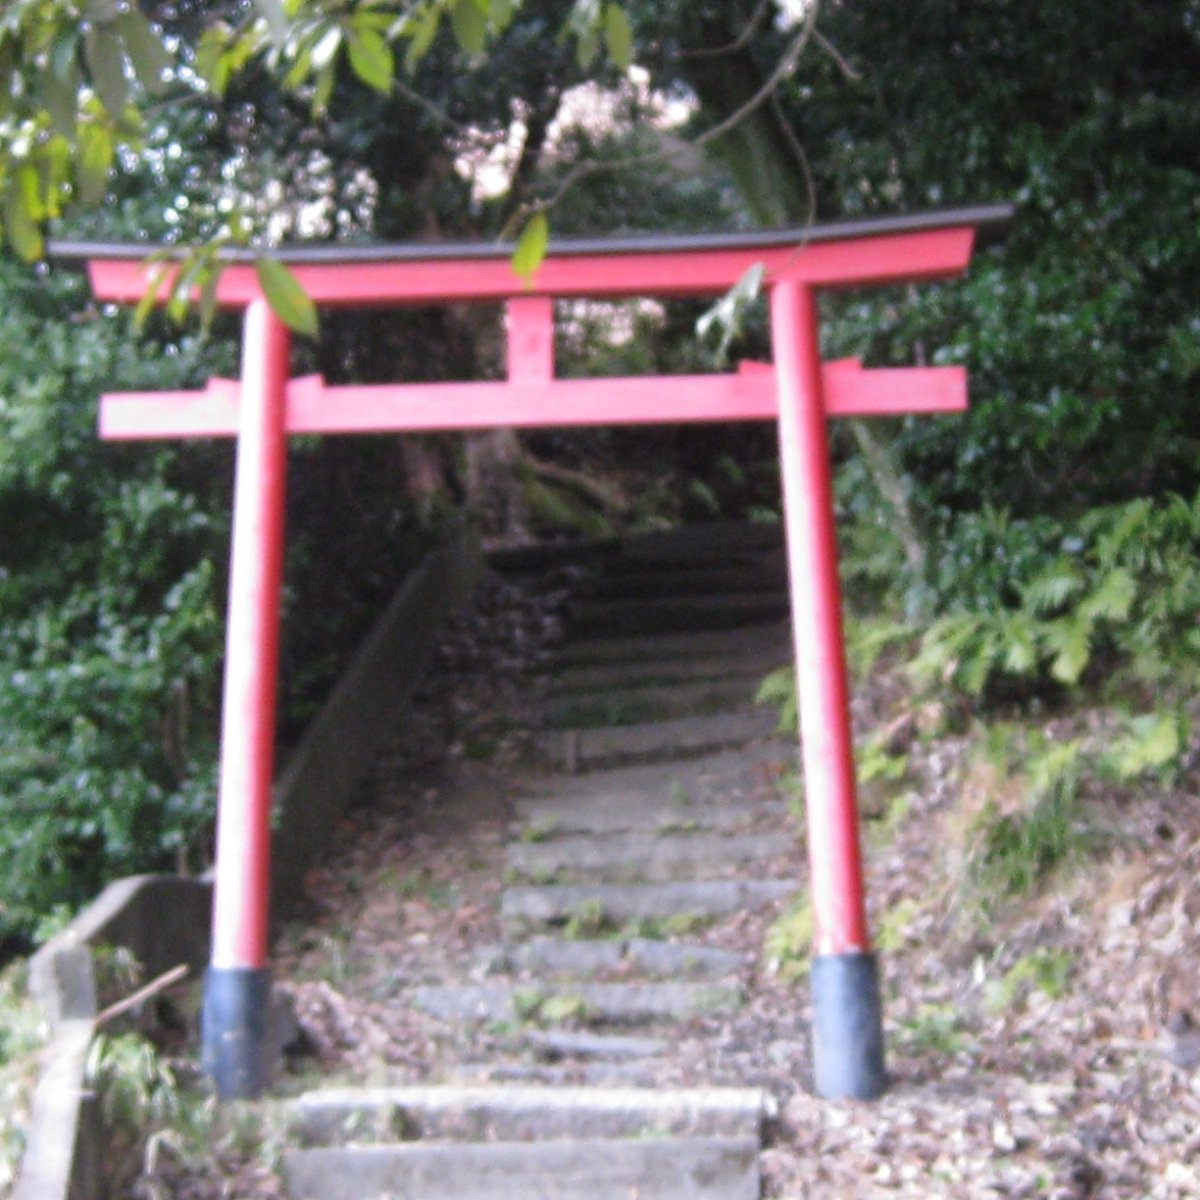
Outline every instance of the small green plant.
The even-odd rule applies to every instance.
[[[1108,745],[1100,757],[1100,768],[1120,782],[1129,782],[1149,773],[1172,783],[1178,774],[1189,745],[1190,723],[1182,706],[1170,709],[1126,718],[1124,733]]]
[[[815,931],[814,914],[810,898],[801,895],[767,929],[764,940],[763,954],[767,971],[788,981],[795,981],[807,976],[810,964],[810,951]]]
[[[559,1024],[569,1022],[577,1022],[586,1020],[588,1013],[588,1005],[583,996],[571,993],[554,994],[545,999],[537,1011],[537,1018],[539,1022],[547,1024]]]
[[[21,961],[0,972],[0,1194],[6,1195],[15,1180],[25,1146],[24,1125],[36,1083],[44,1037],[43,1018],[28,994],[25,964]]]
[[[986,993],[986,1004],[994,1011],[1003,1011],[1033,991],[1040,992],[1053,1001],[1066,994],[1075,965],[1073,956],[1064,949],[1039,948],[1019,959],[1001,978],[990,985]]]
[[[549,839],[554,834],[557,822],[553,819],[550,818],[532,822],[521,829],[519,839],[522,843],[531,844],[541,843]]]
[[[661,922],[663,931],[668,937],[679,937],[697,933],[709,927],[712,922],[712,918],[702,913],[690,912],[673,913],[665,918]]]
[[[974,822],[974,844],[969,857],[970,872],[985,899],[1001,895],[1025,895],[1037,888],[1051,872],[1080,849],[1084,838],[1077,801],[1084,744],[1081,738],[1053,743],[1037,730],[1017,731],[1015,727],[1006,726],[1016,737],[1004,750],[1006,757],[1018,750],[1024,761],[1024,788],[1017,791],[1021,802],[1003,809],[989,799]],[[993,748],[997,741],[997,731],[992,731]]]
[[[770,705],[776,707],[778,714],[777,731],[781,734],[795,734],[798,730],[798,708],[796,691],[795,670],[793,666],[785,666],[770,672],[762,681],[755,695],[755,702],[762,705]]]
[[[683,807],[691,804],[692,800],[685,786],[679,780],[673,780],[670,786],[670,798],[672,804]]]
[[[563,928],[563,936],[569,940],[586,940],[606,935],[614,929],[614,922],[599,899],[592,899],[584,902],[566,921]]]
[[[877,948],[883,953],[892,953],[901,949],[909,941],[909,930],[919,910],[917,903],[910,898],[902,901],[886,912],[879,920],[875,940]]]
[[[919,1005],[914,1015],[900,1023],[901,1038],[906,1048],[914,1054],[934,1054],[951,1057],[963,1048],[965,1031],[960,1013],[952,1005],[923,1003]]]
[[[1076,687],[1091,667],[1102,664],[1110,687],[1161,685],[1193,687],[1200,676],[1200,629],[1194,619],[1200,607],[1200,491],[1191,501],[1172,495],[1157,501],[1142,499],[1092,509],[1069,528],[1039,530],[1037,553],[1007,554],[1003,543],[1024,532],[1022,523],[992,520],[997,527],[995,557],[1009,571],[982,594],[946,585],[955,607],[926,629],[911,669],[919,684],[938,687],[950,684],[974,698],[1005,679],[1035,687],[1053,685]]]

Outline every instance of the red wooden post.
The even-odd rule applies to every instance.
[[[864,903],[835,528],[819,346],[818,312],[813,287],[787,280],[776,285],[771,292],[771,329],[779,393],[780,455],[787,540],[815,942],[812,970],[814,1068],[817,1090],[822,1096],[871,1098],[882,1092],[884,1081],[881,1013],[876,962],[870,953]]]
[[[285,412],[290,340],[287,329],[261,298],[247,306],[244,328],[242,397],[238,438],[224,688],[211,965],[206,977],[203,1022],[203,1058],[222,1098],[249,1098],[260,1094],[270,1074],[269,1045],[270,976],[267,961],[270,820],[283,545],[286,456]]]

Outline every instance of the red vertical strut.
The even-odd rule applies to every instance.
[[[816,955],[865,954],[869,946],[864,903],[832,490],[820,356],[817,306],[812,288],[791,281],[775,284],[771,298],[773,352],[779,387],[780,450],[790,578]]]
[[[223,706],[212,957],[213,968],[263,968],[267,954],[270,818],[283,551],[286,456],[285,412],[290,342],[289,331],[261,298],[247,306],[244,325],[242,398],[239,424]]]

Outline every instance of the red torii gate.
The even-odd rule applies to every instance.
[[[250,257],[232,254],[216,288],[219,305],[244,310],[242,379],[211,381],[205,391],[117,394],[101,399],[100,434],[110,439],[236,436],[238,445],[223,708],[211,964],[205,980],[203,1045],[205,1064],[225,1098],[257,1095],[267,1081],[269,850],[287,435],[778,419],[801,730],[815,939],[812,981],[816,1088],[822,1096],[873,1098],[885,1086],[879,983],[865,916],[827,438],[827,417],[963,410],[967,402],[965,368],[864,369],[855,359],[823,364],[819,350],[817,290],[950,277],[966,270],[977,230],[1011,219],[1005,205],[772,232],[555,242],[528,286],[513,273],[507,247],[473,245],[325,247],[280,253],[317,305],[348,307],[503,301],[507,306],[508,380],[328,387],[319,376],[289,378],[290,333],[265,302]],[[718,296],[760,264],[770,299],[773,364],[746,364],[736,373],[660,377],[557,379],[554,372],[554,298]],[[137,304],[155,281],[144,247],[59,242],[54,256],[87,260],[94,294],[103,301]]]

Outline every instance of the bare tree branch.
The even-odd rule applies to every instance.
[[[735,40],[720,47],[679,51],[680,58],[713,58],[735,53],[744,47],[754,35],[770,7],[771,0],[761,0],[744,28]]]

